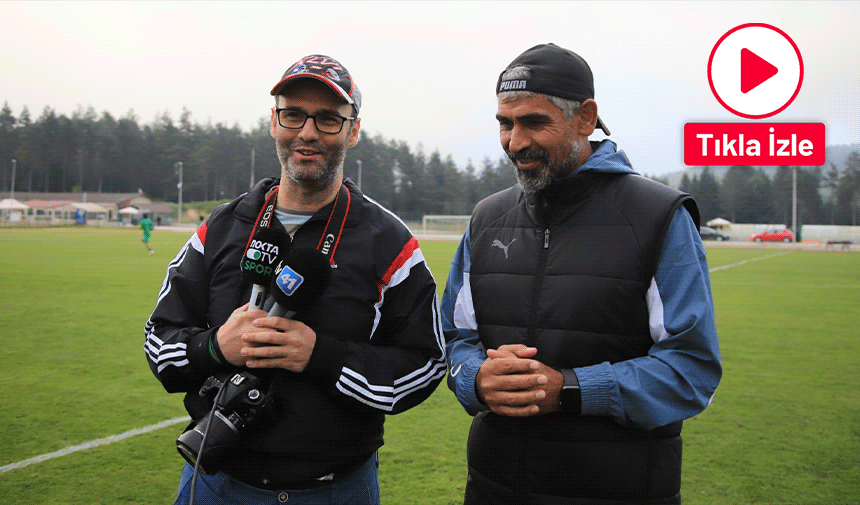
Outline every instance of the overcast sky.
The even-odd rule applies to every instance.
[[[307,54],[322,53],[336,58],[348,68],[363,94],[362,129],[369,133],[449,155],[463,168],[470,159],[478,167],[485,157],[500,158],[494,89],[498,75],[516,55],[538,43],[552,42],[575,51],[587,60],[595,75],[596,102],[614,141],[628,154],[637,172],[654,175],[684,169],[682,137],[684,122],[747,122],[724,109],[711,93],[707,76],[707,61],[714,44],[729,30],[744,23],[767,23],[783,30],[794,40],[802,55],[806,73],[800,93],[785,111],[765,121],[825,123],[828,144],[860,143],[860,29],[860,2],[606,2],[526,2],[498,1],[350,2],[126,1],[0,2],[0,102],[7,102],[17,117],[25,105],[35,121],[47,105],[68,117],[82,106],[121,117],[133,110],[140,123],[147,124],[166,111],[177,121],[185,106],[196,123],[238,125],[246,132],[268,115],[273,102],[268,92],[292,63]]]

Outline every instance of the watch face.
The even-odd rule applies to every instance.
[[[581,408],[580,401],[580,388],[577,386],[563,388],[560,393],[560,406],[563,411],[580,413]]]
[[[566,412],[574,412],[578,414],[581,410],[581,392],[575,373],[571,370],[563,370],[565,381],[565,383],[560,392],[559,398],[560,408]],[[573,378],[569,376],[573,374]]]

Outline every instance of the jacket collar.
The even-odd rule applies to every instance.
[[[635,173],[625,153],[617,150],[617,146],[613,141],[606,139],[599,142],[591,142],[593,152],[586,161],[570,174],[554,181],[546,188],[527,198],[528,207],[539,223],[546,224],[553,206],[560,204],[572,205],[583,199],[585,195],[591,192],[594,186],[604,179],[601,175],[609,176]]]
[[[260,181],[243,196],[234,211],[235,218],[247,222],[254,223],[258,216],[267,196],[280,184],[280,178],[265,178]],[[347,177],[343,182],[351,196],[351,204],[347,216],[345,226],[350,227],[357,226],[360,221],[361,213],[361,203],[363,199],[363,195],[356,185]],[[334,205],[333,201],[319,210],[311,217],[310,222],[320,219],[327,220]]]

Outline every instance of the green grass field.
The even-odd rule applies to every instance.
[[[712,281],[725,375],[711,407],[684,425],[684,504],[860,504],[860,254],[748,248],[708,249]],[[49,230],[0,230],[0,467],[72,446],[183,416],[181,396],[167,394],[149,371],[142,349],[144,324],[153,306],[168,263],[190,234],[155,230],[152,241],[157,254],[149,258],[136,230],[53,229]],[[0,473],[0,504],[171,504],[183,461],[173,445],[182,423],[101,446]],[[443,384],[429,400],[409,412],[388,418],[380,471],[383,504],[461,504],[465,475],[465,443],[470,419]],[[421,245],[442,291],[456,243],[425,241]]]

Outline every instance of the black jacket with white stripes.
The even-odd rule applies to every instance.
[[[350,203],[342,233],[332,258],[333,266],[328,286],[317,304],[295,316],[316,332],[316,345],[304,373],[278,370],[273,385],[276,412],[274,421],[254,423],[243,432],[241,447],[233,450],[223,471],[255,487],[282,487],[319,478],[362,463],[383,444],[384,415],[403,412],[429,397],[446,373],[444,350],[435,283],[416,240],[397,217],[364,195],[347,179]],[[144,347],[151,369],[168,392],[186,392],[185,405],[194,422],[205,416],[212,405],[197,394],[207,376],[232,371],[232,366],[219,364],[209,351],[209,338],[236,308],[249,301],[251,286],[242,281],[239,265],[266,196],[280,181],[268,178],[237,199],[214,210],[169,265],[154,311],[146,325]],[[293,237],[293,247],[317,247],[332,209],[332,203],[316,213]]]

